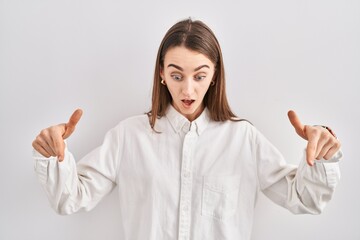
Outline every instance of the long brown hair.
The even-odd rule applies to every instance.
[[[239,120],[235,114],[231,110],[227,100],[225,88],[225,77],[223,59],[221,49],[219,43],[211,29],[202,22],[198,20],[194,21],[189,18],[179,22],[172,26],[165,35],[160,45],[157,56],[155,67],[152,97],[152,104],[151,111],[148,112],[149,120],[152,129],[154,129],[156,119],[164,116],[168,107],[172,100],[170,93],[167,87],[161,84],[161,71],[164,67],[164,61],[165,55],[170,48],[179,46],[183,46],[189,49],[200,53],[206,56],[212,61],[215,66],[215,71],[213,79],[215,84],[209,88],[203,99],[204,106],[208,108],[210,114],[210,118],[215,121],[224,121],[228,120],[237,121]]]

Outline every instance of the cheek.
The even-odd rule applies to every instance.
[[[201,95],[204,96],[207,92],[209,88],[209,86],[207,86],[202,89],[201,90]]]
[[[205,95],[208,90],[211,86],[210,86],[212,79],[213,78],[210,78],[205,81],[207,82],[202,82],[199,86],[199,91],[200,91]]]
[[[208,90],[208,87],[206,86],[199,86],[195,89],[195,93],[197,97],[203,99],[206,94]]]
[[[171,96],[174,97],[179,91],[179,87],[171,83],[169,84],[168,82],[167,85],[168,91],[169,91]]]

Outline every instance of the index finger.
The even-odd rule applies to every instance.
[[[292,110],[291,110],[289,111],[288,112],[288,117],[292,125],[295,129],[295,130],[299,136],[300,136],[306,140],[307,140],[307,138],[305,132],[305,127],[301,122],[299,118],[296,113]]]
[[[64,140],[65,139],[71,135],[80,119],[82,115],[83,111],[80,109],[78,109],[74,111],[74,112],[71,116],[68,122],[68,123],[65,124],[65,131],[63,135]]]
[[[72,128],[76,128],[75,127],[79,121],[82,115],[83,111],[80,109],[76,109],[72,115],[71,116],[68,122],[67,124],[66,122],[66,127]]]

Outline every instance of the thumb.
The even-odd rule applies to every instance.
[[[291,123],[298,135],[302,137],[303,139],[307,140],[305,129],[305,127],[301,122],[296,113],[292,110],[291,110],[289,111],[288,112],[288,117]]]
[[[74,112],[71,116],[68,122],[68,123],[65,124],[65,131],[62,137],[65,139],[69,137],[73,132],[83,113],[84,112],[80,109],[78,109],[74,111]]]

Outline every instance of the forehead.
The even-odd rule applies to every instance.
[[[202,54],[198,52],[194,51],[182,46],[177,46],[179,47],[174,47],[168,50],[166,54],[165,53],[164,66],[166,68],[168,64],[175,64],[180,66],[184,68],[185,69],[188,67],[192,69],[205,64],[209,66],[210,68],[214,68],[214,65],[209,58]]]

